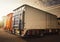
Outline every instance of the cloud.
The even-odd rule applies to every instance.
[[[41,0],[42,3],[48,6],[50,6],[60,4],[60,0]]]

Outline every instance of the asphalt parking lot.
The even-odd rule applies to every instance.
[[[43,37],[35,37],[23,38],[17,36],[4,31],[3,29],[0,29],[0,42],[60,42],[60,34],[58,35],[47,35]]]

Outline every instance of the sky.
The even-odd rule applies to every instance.
[[[41,2],[49,6],[60,4],[60,0],[41,0]]]
[[[20,4],[22,3],[20,2],[21,0],[0,0],[0,17],[5,16],[21,5]],[[55,1],[53,0],[53,1],[51,0],[51,1],[47,1],[49,5],[50,3],[52,1],[52,3],[54,2],[56,4],[58,3],[58,4],[60,4],[60,1],[58,0],[57,3],[56,3],[56,0]],[[46,3],[45,4],[47,4],[46,2],[46,0],[41,0]],[[31,0],[30,0],[31,1]],[[59,3],[58,2],[59,2]],[[52,4],[53,5],[53,4]]]
[[[9,13],[13,11],[13,10],[19,6],[20,2],[19,0],[0,0],[0,17],[5,16]]]

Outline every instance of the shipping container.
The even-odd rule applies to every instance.
[[[13,13],[9,13],[7,16],[6,21],[6,27],[5,28],[6,30],[11,32],[12,30],[12,21]]]
[[[19,7],[14,10],[12,11],[14,11],[13,18],[14,18],[13,25],[13,32],[16,34],[20,35],[22,37],[27,36],[29,36],[34,35],[32,36],[37,35],[42,36],[46,33],[54,33],[58,32],[58,28],[57,27],[58,25],[57,20],[57,16],[52,14],[39,9],[33,7],[29,5],[23,4],[25,5],[23,5]]]

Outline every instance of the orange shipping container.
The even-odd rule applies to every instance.
[[[12,28],[12,21],[13,13],[9,13],[7,16],[6,25],[6,30],[10,30],[11,32]]]

